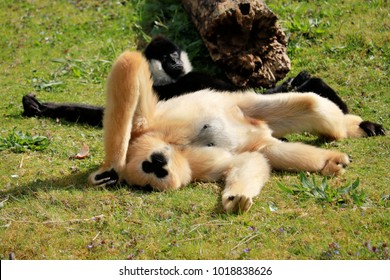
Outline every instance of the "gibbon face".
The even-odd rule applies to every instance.
[[[158,36],[150,42],[146,48],[144,53],[149,63],[149,68],[153,77],[153,81],[155,86],[160,86],[175,83],[179,78],[188,73],[192,70],[192,66],[189,60],[187,53],[183,51],[177,46],[172,42],[162,36]]]
[[[130,185],[149,186],[156,190],[162,191],[170,189],[176,189],[189,183],[191,179],[191,170],[188,162],[183,156],[179,148],[173,145],[167,143],[155,136],[143,135],[133,141],[129,145],[125,179]]]

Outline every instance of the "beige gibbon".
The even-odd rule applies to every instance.
[[[325,175],[338,175],[343,173],[350,162],[349,158],[345,153],[323,149],[302,143],[281,141],[280,138],[290,133],[301,132],[310,132],[334,140],[350,137],[364,137],[368,134],[359,126],[363,121],[360,117],[343,113],[334,103],[313,93],[287,93],[268,95],[255,94],[252,90],[232,93],[203,90],[187,94],[160,102],[154,92],[148,63],[141,53],[126,51],[119,56],[114,64],[107,82],[107,98],[103,121],[105,158],[102,166],[88,178],[92,185],[110,185],[122,180],[131,185],[148,186],[160,191],[179,188],[188,184],[192,181],[221,181],[225,184],[222,194],[222,205],[224,210],[228,212],[248,211],[252,204],[252,200],[260,191],[269,178],[271,169],[277,170],[318,172]]]

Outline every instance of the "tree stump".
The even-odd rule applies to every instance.
[[[260,87],[269,88],[274,86],[277,82],[285,77],[291,66],[289,58],[286,52],[287,39],[278,22],[277,16],[267,7],[265,3],[259,0],[181,0],[184,8],[190,16],[207,48],[213,61],[220,65],[230,80],[236,85],[242,87]]]

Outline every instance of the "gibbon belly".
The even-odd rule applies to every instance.
[[[169,141],[174,144],[183,145],[217,147],[232,151],[245,144],[248,134],[258,129],[254,123],[245,117],[241,109],[237,106],[236,98],[231,95],[217,92],[212,92],[205,90],[194,94],[181,96],[167,103],[163,102],[158,103],[156,120],[159,122],[154,126],[160,129],[165,126],[166,133],[185,135],[187,137]]]

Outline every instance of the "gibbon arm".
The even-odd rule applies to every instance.
[[[132,134],[139,133],[147,127],[153,113],[157,102],[157,98],[153,92],[149,69],[147,63],[140,53],[126,51],[120,55],[112,67],[107,84],[107,92],[106,107],[103,120],[105,157],[103,166],[89,177],[92,184],[106,184],[108,178],[101,176],[103,172],[108,175],[112,174],[112,170],[120,174],[126,163],[126,158],[129,142]]]
[[[87,124],[93,126],[102,126],[103,112],[104,108],[100,106],[95,106],[86,104],[64,103],[41,102],[36,98],[34,94],[28,94],[22,97],[22,102],[24,110],[23,115],[29,117],[35,116],[52,118],[53,119],[63,119],[70,122],[80,123]]]
[[[253,152],[247,152],[241,154],[235,155],[232,159],[229,167],[226,173],[225,183],[225,187],[222,193],[222,205],[225,211],[230,212],[245,212],[249,210],[253,203],[252,198],[258,195],[264,185],[269,178],[271,168],[265,158],[261,153]]]

